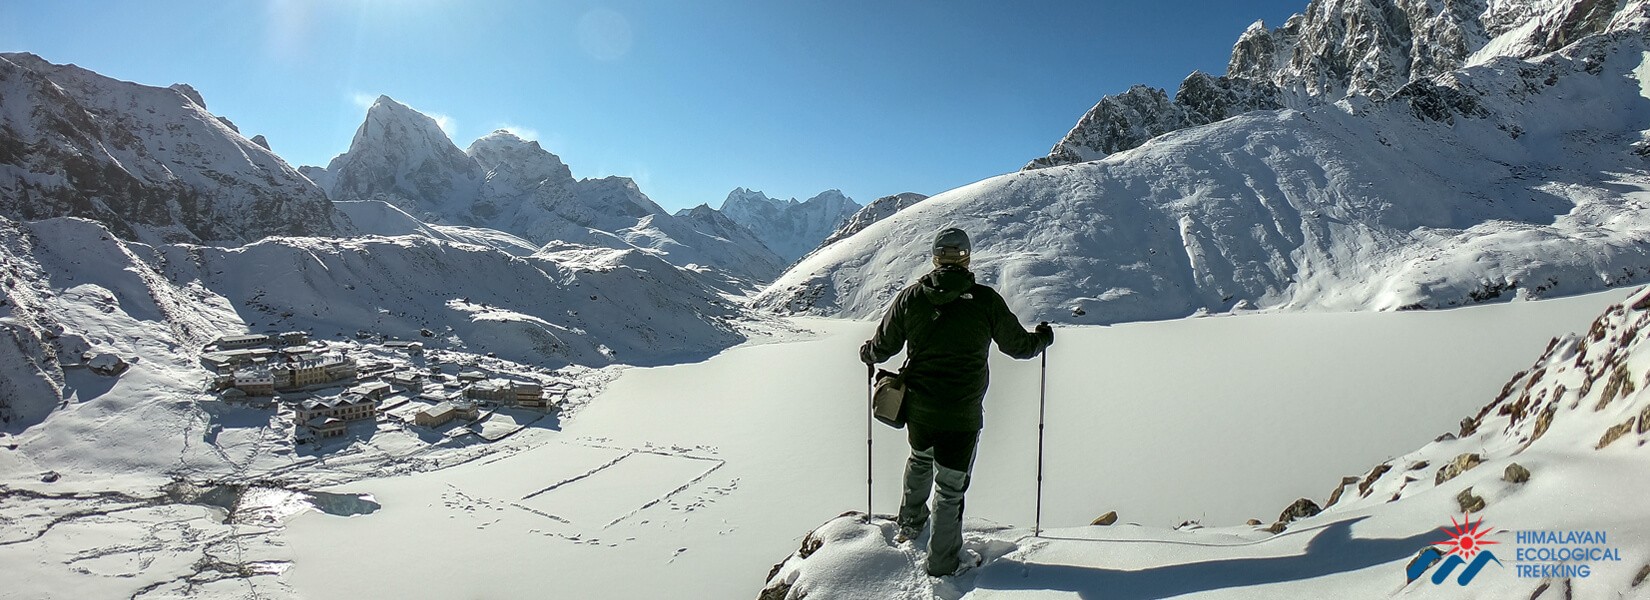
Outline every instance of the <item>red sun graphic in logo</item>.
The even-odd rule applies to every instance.
[[[1497,544],[1500,542],[1484,539],[1493,531],[1486,529],[1480,529],[1483,523],[1482,517],[1476,523],[1471,520],[1470,513],[1467,513],[1463,522],[1458,522],[1451,516],[1453,528],[1439,528],[1451,538],[1437,543],[1447,546],[1449,554],[1458,554],[1464,559],[1469,559],[1489,545]]]

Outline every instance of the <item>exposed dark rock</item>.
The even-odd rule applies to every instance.
[[[1482,457],[1475,453],[1466,453],[1458,456],[1449,463],[1440,468],[1435,478],[1435,484],[1440,485],[1477,466],[1482,463]]]
[[[1301,498],[1294,502],[1281,513],[1278,519],[1279,523],[1285,523],[1300,519],[1312,517],[1322,512],[1322,509],[1314,502],[1306,498]]]
[[[266,150],[272,150],[266,138],[261,134],[251,137],[250,141]]]
[[[1390,464],[1384,463],[1374,468],[1359,484],[1359,492],[1361,497],[1366,497],[1370,494],[1371,488],[1375,482],[1392,468]]]
[[[1635,385],[1631,380],[1626,364],[1620,364],[1615,368],[1607,382],[1598,403],[1594,408],[1595,411],[1600,411],[1607,407],[1618,395],[1624,397],[1635,391]]]
[[[1612,427],[1605,432],[1596,445],[1596,449],[1602,449],[1629,433],[1633,430],[1638,417],[1635,416],[1620,424]]]
[[[1531,473],[1528,469],[1517,463],[1512,463],[1504,470],[1503,480],[1512,483],[1525,483],[1530,479]]]
[[[1546,407],[1536,418],[1531,440],[1532,442],[1537,439],[1543,436],[1550,427],[1553,420],[1556,416],[1558,405],[1554,402]]]
[[[1641,568],[1635,576],[1631,583],[1632,587],[1636,588],[1643,584],[1647,578],[1650,578],[1650,564],[1647,564]]]
[[[1109,526],[1115,524],[1118,519],[1118,515],[1116,511],[1110,511],[1093,520],[1090,525],[1097,526]]]
[[[1343,478],[1338,486],[1332,492],[1329,498],[1323,508],[1333,507],[1339,501],[1348,486],[1358,484],[1360,480],[1357,476],[1348,476]]]
[[[48,471],[40,476],[40,480],[44,483],[54,483],[60,480],[61,476],[57,471]]]
[[[1455,498],[1461,511],[1468,513],[1481,511],[1486,506],[1486,501],[1481,497],[1472,493],[1472,488],[1468,487],[1460,492]]]
[[[1252,526],[1258,527],[1264,524],[1258,519],[1249,519],[1246,523],[1247,525]]]

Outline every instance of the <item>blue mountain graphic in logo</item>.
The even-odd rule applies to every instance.
[[[1441,584],[1458,568],[1465,563],[1466,567],[1456,580],[1459,585],[1464,586],[1471,582],[1488,563],[1493,562],[1499,566],[1505,566],[1489,551],[1482,551],[1469,563],[1459,555],[1449,554],[1431,577],[1433,584]],[[1407,570],[1408,579],[1412,582],[1420,577],[1443,557],[1444,553],[1435,548],[1427,547]]]

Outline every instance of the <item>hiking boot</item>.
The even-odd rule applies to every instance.
[[[953,577],[962,575],[982,564],[982,557],[975,551],[968,549],[963,549],[955,566],[948,570],[938,569],[931,562],[927,567],[927,573],[934,577]]]
[[[902,525],[899,530],[894,539],[895,543],[905,543],[917,539],[921,534],[924,528],[920,527],[903,526]]]

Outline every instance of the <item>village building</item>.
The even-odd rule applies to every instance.
[[[476,382],[465,388],[463,392],[464,397],[480,401],[499,403],[514,400],[513,388],[508,380],[495,379]]]
[[[356,366],[353,360],[346,357],[335,356],[317,359],[312,359],[288,363],[276,369],[276,388],[284,390],[296,389],[354,379],[356,375]]]
[[[419,426],[432,427],[443,425],[457,416],[457,409],[452,402],[444,401],[419,411],[414,416],[414,423]]]
[[[354,394],[346,394],[338,396],[307,399],[294,406],[294,421],[315,437],[332,437],[343,434],[344,430],[349,422],[374,419],[377,413],[377,401],[366,397]]]
[[[463,392],[464,396],[474,400],[503,404],[509,404],[526,407],[541,408],[548,406],[542,385],[535,382],[500,379],[492,379],[475,383],[465,388]]]
[[[351,393],[360,395],[376,401],[380,401],[392,391],[391,384],[380,381],[360,384],[350,388],[346,393]]]
[[[280,355],[288,362],[300,362],[306,360],[311,360],[320,358],[320,351],[316,348],[306,345],[291,345],[280,349]]]
[[[540,384],[531,382],[513,382],[513,391],[515,403],[519,406],[533,408],[546,408],[548,404],[547,399]]]
[[[310,336],[309,332],[303,331],[282,332],[279,337],[281,343],[286,346],[298,346],[308,344],[310,340]]]
[[[248,334],[244,335],[234,335],[222,336],[211,344],[221,351],[243,349],[266,346],[272,342],[270,336],[259,334]]]
[[[343,436],[347,431],[347,421],[333,417],[318,416],[302,423],[310,438],[329,438]]]
[[[269,369],[253,367],[237,370],[233,376],[232,387],[243,392],[248,396],[272,396],[275,391],[275,376]]]
[[[399,371],[386,375],[382,380],[402,389],[415,392],[423,391],[424,383],[424,379],[422,375],[413,371]]]
[[[457,377],[461,382],[478,382],[487,379],[487,375],[479,370],[471,370],[460,372]]]
[[[262,360],[266,362],[277,354],[273,349],[265,348],[255,348],[202,353],[201,364],[214,373],[225,374],[241,366],[254,364]]]
[[[406,352],[412,356],[422,356],[424,348],[423,342],[395,340],[384,342],[384,347],[400,350]]]

